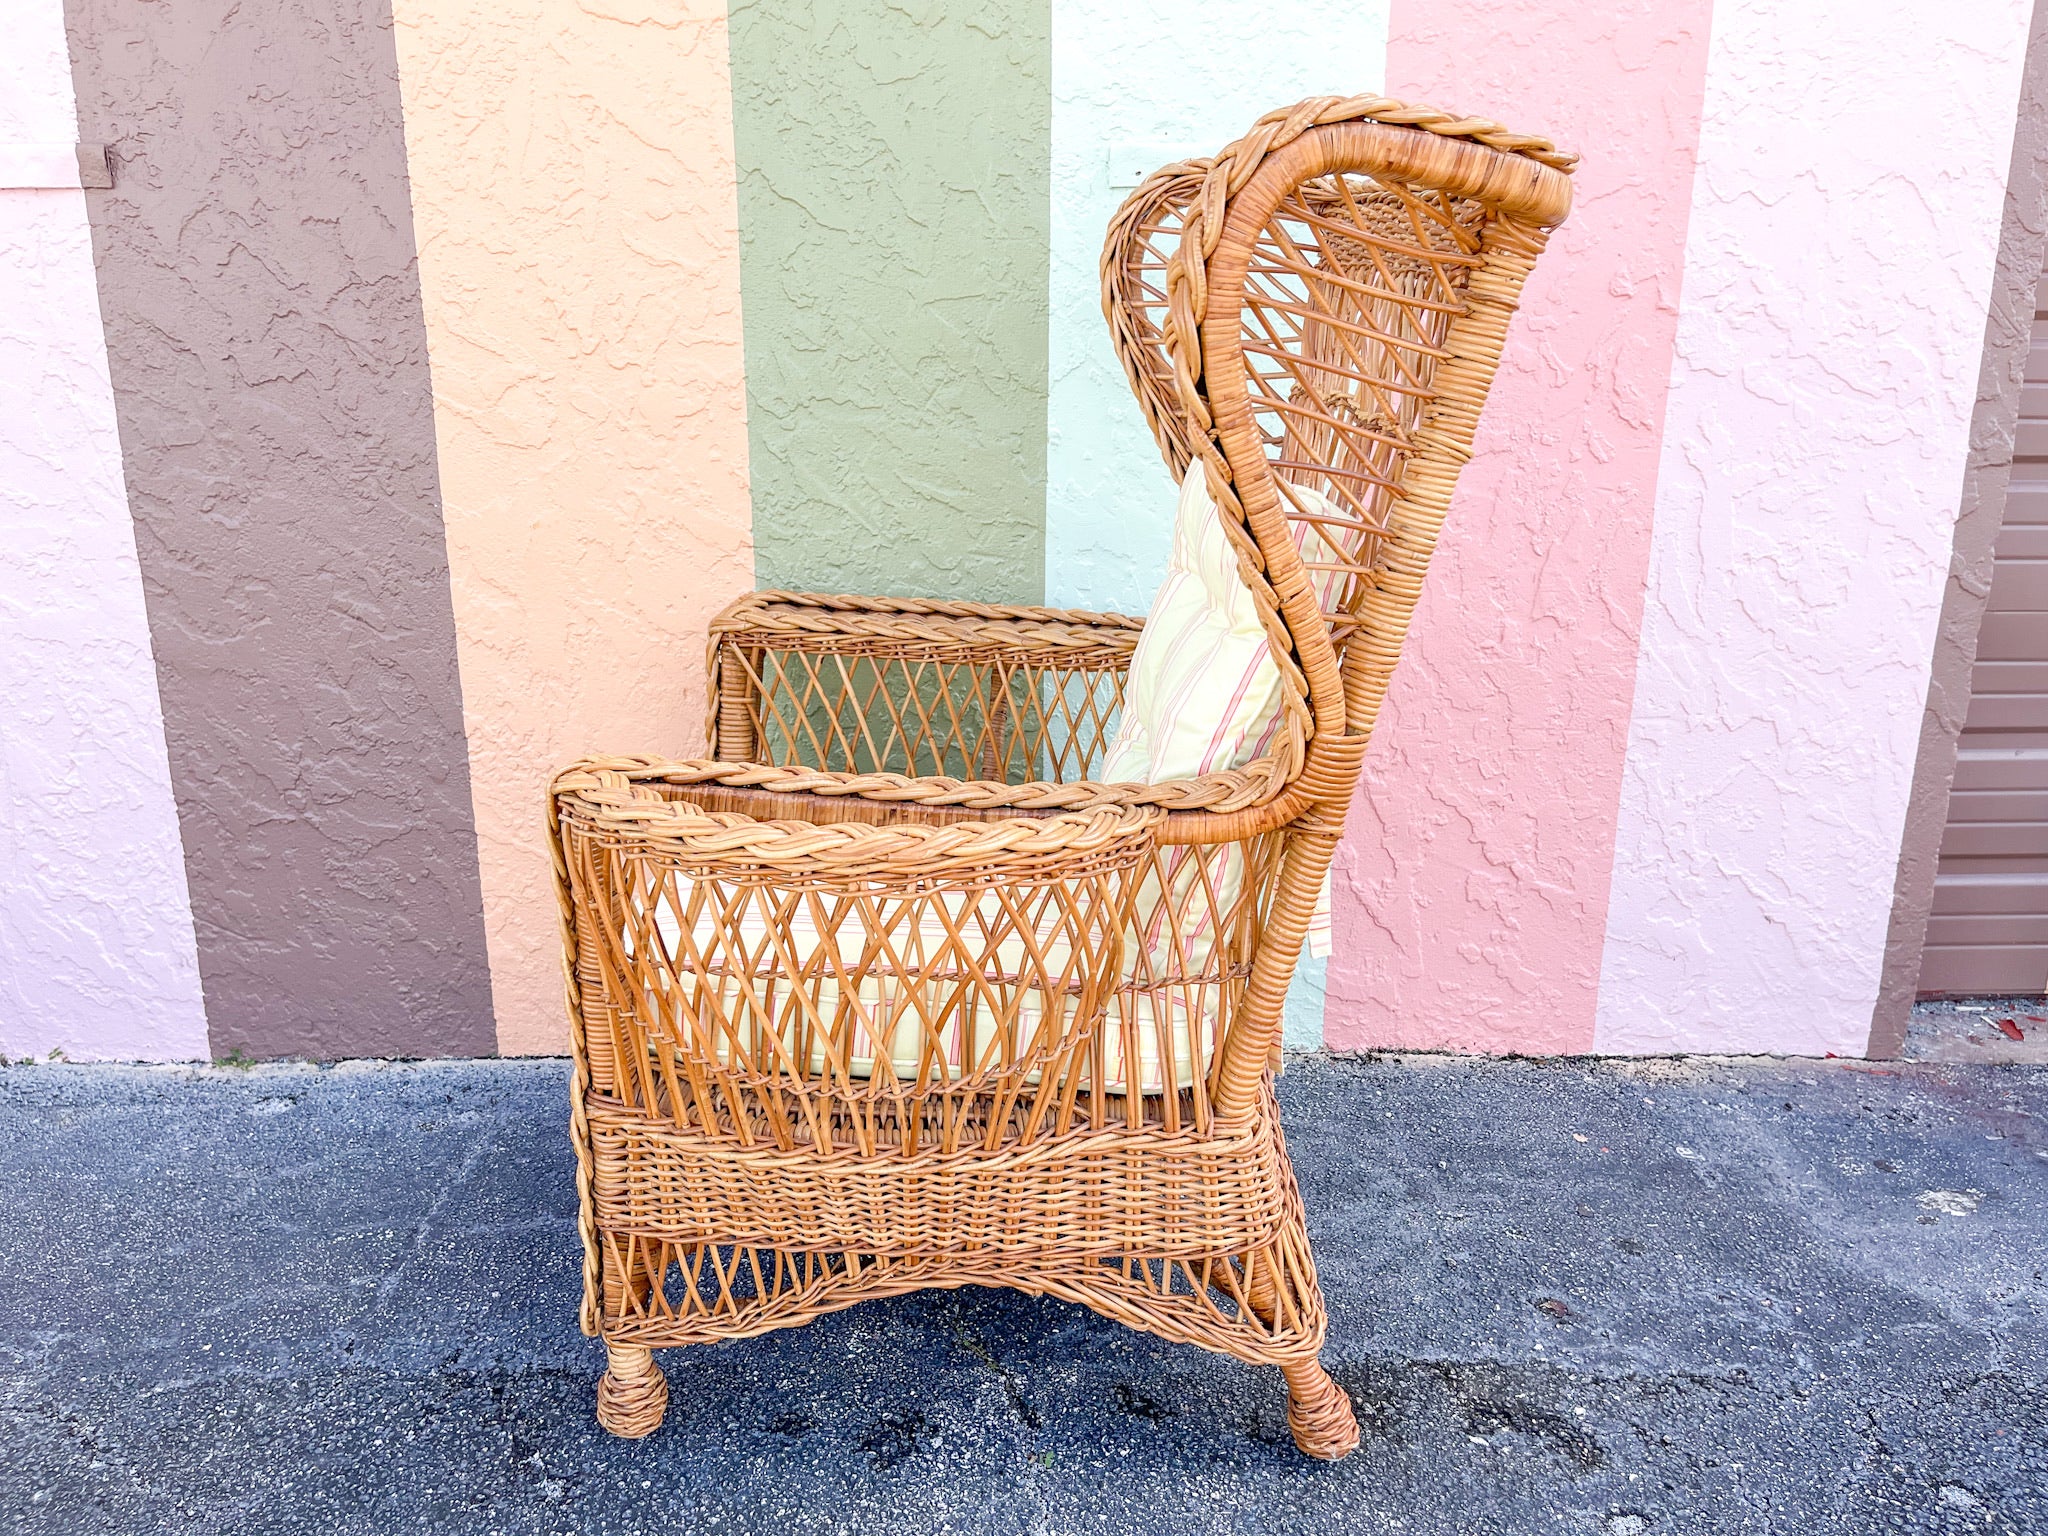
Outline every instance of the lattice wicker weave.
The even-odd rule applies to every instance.
[[[936,1285],[995,1284],[1069,1299],[1158,1334],[1284,1370],[1294,1438],[1310,1456],[1341,1457],[1358,1439],[1349,1401],[1317,1362],[1326,1320],[1271,1088],[1283,996],[1523,281],[1570,202],[1571,155],[1483,121],[1366,97],[1315,99],[1267,116],[1220,155],[1164,168],[1134,192],[1111,225],[1103,261],[1105,315],[1134,390],[1173,473],[1203,473],[1281,672],[1285,723],[1272,756],[1225,772],[1155,784],[1098,783],[1142,622],[1117,615],[924,599],[757,592],[711,625],[711,756],[588,760],[555,778],[550,804],[575,1043],[572,1112],[586,1261],[583,1323],[610,1351],[598,1416],[616,1434],[651,1433],[667,1400],[652,1348],[756,1335],[868,1299]]]

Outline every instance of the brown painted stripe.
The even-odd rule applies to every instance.
[[[249,6],[218,0],[137,6],[126,0],[66,0],[83,140],[112,146],[116,188],[90,195],[92,228],[124,463],[147,597],[214,1051],[257,1055],[490,1054],[494,1038],[423,326],[388,0]]]
[[[2048,0],[2036,0],[2023,73],[1986,334],[1948,581],[1945,588],[1897,872],[1885,955],[1867,1052],[1872,1057],[1894,1057],[1901,1051],[1918,982],[1960,739],[1971,698],[1972,671],[2005,510],[2048,221]]]

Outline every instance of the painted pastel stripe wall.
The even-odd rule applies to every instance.
[[[86,194],[75,186],[0,187],[0,676],[0,1056],[63,1051],[72,1058],[206,1055],[206,1020],[133,525],[128,514],[94,271]],[[61,0],[17,0],[0,54],[0,144],[66,144],[76,139],[76,116]]]
[[[849,0],[820,5],[741,0],[731,14],[733,118],[738,160],[753,514],[761,585],[808,590],[975,596],[987,601],[1040,602],[1045,522],[1048,19],[1044,0],[983,0],[969,7]]]
[[[1595,1043],[1602,1049],[1862,1051],[1869,1033],[1974,403],[2031,7],[2025,0],[1854,0],[1789,7],[1766,0],[1718,0],[1662,462],[1641,666],[1632,719]]]
[[[1575,212],[1535,275],[1372,752],[1336,874],[1336,952],[1289,997],[1291,1043],[1527,1051],[1865,1048],[1881,971],[1908,969],[1918,933],[1886,934],[1987,325],[2030,4],[1588,0],[1002,0],[980,7],[715,1],[308,0],[285,8],[24,0],[36,42],[4,59],[8,143],[112,145],[112,189],[0,189],[0,493],[15,536],[0,555],[1,1049],[115,1056],[533,1052],[563,1045],[554,902],[536,819],[548,771],[585,752],[697,750],[705,619],[755,583],[1144,609],[1163,562],[1173,491],[1105,341],[1095,271],[1103,223],[1149,164],[1223,144],[1263,110],[1311,92],[1385,90],[1545,132],[1584,152]]]
[[[1532,276],[1393,686],[1338,863],[1327,1031],[1333,1045],[1581,1052],[1591,1045],[1617,801],[1625,748],[1707,49],[1710,0],[1671,0],[1659,6],[1562,0],[1396,0],[1388,59],[1390,90],[1416,99],[1481,103],[1501,119],[1583,149],[1571,216]]]
[[[511,1054],[565,1047],[557,907],[539,817],[548,772],[591,752],[695,753],[702,744],[701,650],[708,615],[753,585],[741,349],[739,271],[726,33],[721,7],[645,4],[563,7],[546,0],[397,0],[397,41],[462,688],[491,977],[497,1048]]]
[[[117,0],[72,0],[68,13],[82,137],[111,145],[116,186],[88,197],[124,470],[147,600],[213,1050],[254,1055],[481,1052],[493,1046],[469,791],[395,61],[380,0],[254,9],[226,0],[139,7]]]

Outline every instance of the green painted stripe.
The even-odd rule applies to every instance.
[[[814,5],[740,2],[730,12],[756,569],[761,586],[1036,602],[1043,597],[1050,199],[1050,0],[983,0],[973,7],[928,0],[824,0]]]

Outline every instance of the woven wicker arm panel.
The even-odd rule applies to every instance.
[[[1155,1097],[1126,1092],[1103,1038],[1113,992],[1129,984],[1132,896],[1152,868],[1160,811],[1113,805],[1062,817],[951,825],[820,825],[705,812],[651,776],[592,762],[557,776],[551,821],[576,1029],[575,1115],[586,1260],[585,1327],[622,1347],[709,1341],[794,1325],[861,1300],[930,1284],[1004,1284],[1110,1307],[1159,1331],[1264,1362],[1311,1361],[1325,1325],[1269,1086],[1237,1117],[1206,1114],[1199,1083]]]
[[[1102,763],[1121,706],[1123,681],[1143,620],[1077,610],[763,591],[742,599],[713,619],[708,666],[714,701],[708,743],[719,758],[853,774],[889,774],[1015,784],[1085,782]]]

